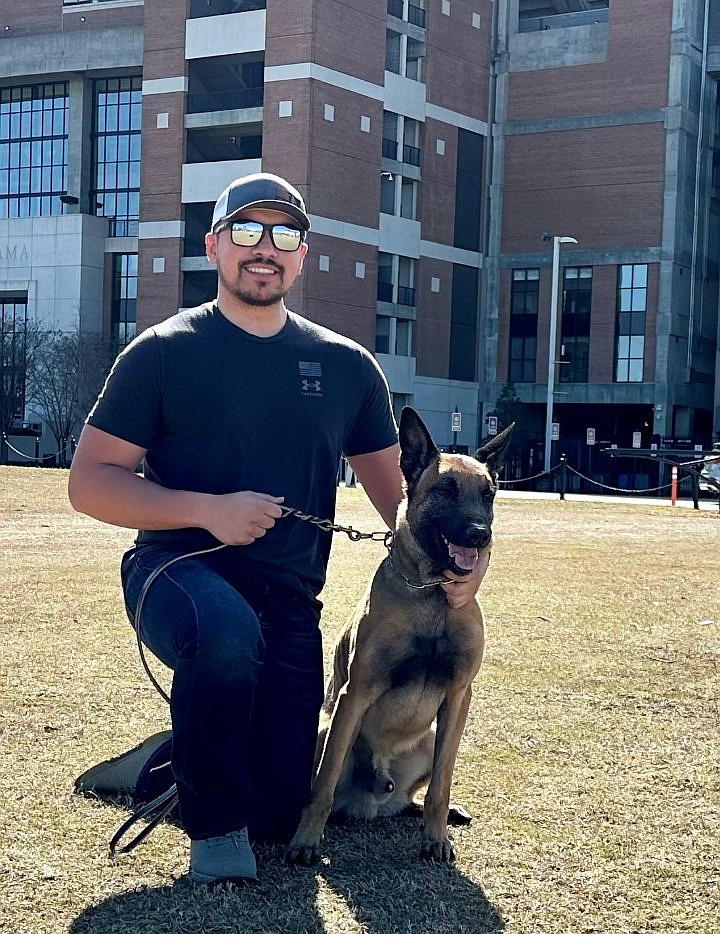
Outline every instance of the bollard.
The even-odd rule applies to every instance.
[[[40,439],[36,435],[35,440],[35,467],[40,466]]]
[[[560,458],[560,500],[564,502],[567,489],[567,468],[566,455],[563,453]]]
[[[671,470],[671,503],[674,507],[676,505],[678,492],[678,469],[677,465],[672,465]]]

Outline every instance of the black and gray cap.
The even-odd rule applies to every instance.
[[[226,225],[241,211],[253,208],[275,210],[285,213],[294,219],[304,232],[310,229],[310,221],[306,212],[304,200],[298,191],[281,177],[267,173],[258,173],[236,179],[221,193],[214,207],[210,232],[216,233],[219,228]]]

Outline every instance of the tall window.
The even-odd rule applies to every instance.
[[[591,310],[592,280],[592,267],[568,267],[564,268],[561,338],[564,365],[559,368],[559,381],[564,382],[587,382],[589,371],[590,318]]]
[[[539,269],[515,269],[512,276],[509,358],[508,377],[509,382],[534,382],[536,377],[537,336],[539,281]]]
[[[376,329],[375,352],[397,356],[412,356],[412,320],[379,315],[376,318]]]
[[[111,218],[110,235],[115,236],[132,236],[137,234],[139,214],[141,106],[142,77],[123,77],[97,80],[94,85],[93,167],[95,182],[92,192],[95,212],[100,216]]]
[[[63,205],[58,197],[66,190],[67,154],[68,90],[65,81],[42,84],[4,88],[0,89],[0,217],[35,217],[63,214]]]
[[[5,430],[11,427],[14,420],[24,418],[27,358],[27,297],[12,294],[0,295],[0,429]]]
[[[113,278],[111,308],[111,322],[112,332],[117,338],[120,345],[125,345],[135,336],[136,330],[138,258],[137,254],[131,253],[113,254]]]
[[[616,363],[615,376],[616,382],[643,382],[645,330],[645,322],[647,303],[647,265],[642,264],[620,266],[618,270],[618,288],[616,326]]]

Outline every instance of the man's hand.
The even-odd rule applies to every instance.
[[[449,583],[441,585],[445,593],[447,601],[452,608],[458,609],[465,605],[475,598],[489,565],[490,557],[490,550],[480,554],[478,562],[475,568],[470,574],[461,577],[449,571],[444,572],[445,576],[449,579]]]
[[[222,543],[229,545],[248,545],[266,534],[275,524],[276,520],[282,516],[281,504],[285,498],[249,491],[207,496],[206,503],[207,514],[201,524]]]

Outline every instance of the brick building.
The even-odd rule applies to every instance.
[[[512,383],[524,414],[524,468],[542,457],[548,383],[550,302],[554,237],[573,237],[560,250],[554,419],[560,424],[561,445],[579,464],[586,456],[586,429],[596,428],[598,439],[629,447],[633,433],[690,438],[705,445],[720,427],[720,368],[718,364],[718,232],[717,77],[720,72],[720,15],[703,0],[302,0],[32,0],[22,6],[0,0],[3,68],[0,77],[0,298],[6,319],[113,333],[121,339],[215,293],[215,275],[204,257],[203,238],[216,194],[234,177],[262,169],[286,175],[305,195],[312,219],[310,254],[289,306],[360,341],[375,352],[388,377],[397,408],[409,401],[422,412],[439,443],[478,444],[499,395]],[[453,411],[462,413],[461,431],[451,434]]]

